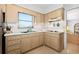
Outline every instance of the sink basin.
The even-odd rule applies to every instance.
[[[27,32],[20,32],[23,33],[29,33]]]
[[[59,32],[57,31],[49,31],[52,32]]]
[[[23,32],[20,33],[25,33],[34,32],[36,31],[25,31]]]

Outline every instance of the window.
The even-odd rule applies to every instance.
[[[19,13],[19,28],[23,28],[32,27],[32,22],[33,16],[30,15],[25,13]]]

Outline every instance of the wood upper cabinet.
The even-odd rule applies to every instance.
[[[47,32],[49,33],[45,33],[45,44],[52,48],[58,50],[56,51],[61,51],[64,47],[64,42],[63,44],[64,40],[64,34],[62,33],[63,34],[59,33],[53,33]]]
[[[16,7],[12,5],[6,5],[6,21],[8,22],[12,22],[10,23],[14,22],[14,23],[18,22],[18,14],[17,7]]]
[[[27,14],[35,16],[35,21],[34,19],[35,22],[33,23],[38,24],[44,23],[44,15],[40,13],[36,12],[33,11],[26,8],[15,5],[11,4],[7,4],[6,7],[6,21],[9,22],[13,23],[12,22],[14,23],[18,23],[18,15],[19,17],[18,12],[27,13]]]
[[[48,17],[49,19],[53,18],[62,17],[60,18],[64,19],[64,8],[60,8],[56,10],[49,13],[48,12]]]
[[[61,8],[57,9],[53,11],[46,14],[45,15],[45,23],[47,24],[49,20],[52,20],[58,17],[61,17],[62,20],[64,20],[64,8]]]

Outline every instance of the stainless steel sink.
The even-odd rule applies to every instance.
[[[48,31],[51,32],[59,32],[57,31]]]

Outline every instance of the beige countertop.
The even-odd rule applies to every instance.
[[[35,33],[40,33],[38,32],[31,32],[25,33],[17,32],[15,33],[7,33],[3,36],[7,36],[18,35],[23,35]],[[57,34],[65,33],[63,32],[53,32],[45,31],[48,33],[56,33],[54,34],[58,33]]]
[[[22,33],[18,32],[16,33],[7,33],[3,36],[7,36],[18,35],[23,35],[35,33],[39,33],[38,32],[34,32]]]

